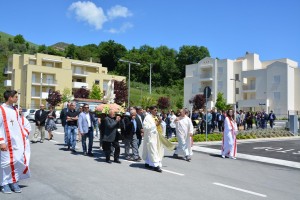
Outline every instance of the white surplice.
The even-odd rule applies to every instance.
[[[0,180],[1,186],[11,183],[15,183],[20,180],[30,177],[29,164],[29,158],[28,153],[29,143],[27,140],[28,134],[22,125],[20,117],[17,111],[13,107],[6,104],[2,104],[0,110],[0,144],[6,143],[8,151],[0,151]]]
[[[238,131],[237,125],[235,121],[233,119],[232,121],[227,117],[226,116],[224,123],[224,128],[223,139],[222,144],[223,142],[221,155],[223,156],[236,157],[237,149],[236,139],[236,135]]]
[[[191,146],[192,146],[191,141],[191,136],[193,133],[193,125],[191,120],[189,117],[185,116],[186,117],[179,117],[177,122],[176,120],[176,136],[178,141],[178,145],[174,153],[174,154],[186,156],[190,156],[193,154]]]
[[[156,166],[162,167],[162,159],[164,155],[164,151],[158,134],[159,134],[157,129],[154,117],[150,114],[148,115],[146,115],[146,116],[143,123],[144,136],[143,143],[143,152],[142,157],[144,161],[148,164],[153,167],[158,167]]]

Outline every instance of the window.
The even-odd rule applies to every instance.
[[[274,92],[274,100],[280,100],[280,92]]]
[[[36,61],[34,60],[29,60],[29,64],[32,65],[36,65]]]
[[[273,80],[275,84],[280,84],[280,75],[277,75],[273,77],[274,79]]]
[[[235,80],[239,80],[239,74],[235,74]]]
[[[98,85],[100,84],[100,81],[99,80],[95,80],[95,84]]]
[[[193,84],[192,87],[192,94],[196,94],[197,93],[199,89],[198,90],[198,85],[197,84]]]
[[[106,80],[103,80],[103,94],[106,95],[106,92],[108,88],[108,82],[110,81]]]
[[[223,88],[223,81],[218,81],[218,88],[219,90]]]

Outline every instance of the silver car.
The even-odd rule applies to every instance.
[[[30,121],[36,122],[35,121],[35,112],[39,109],[28,109],[27,112],[28,110],[28,115],[25,117]]]

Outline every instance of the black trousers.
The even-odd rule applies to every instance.
[[[115,151],[114,149],[114,160],[119,160],[120,150],[120,146],[118,141],[111,142],[103,141],[102,147],[106,157],[106,161],[109,161],[110,160],[110,156],[112,151],[112,147],[114,147]]]

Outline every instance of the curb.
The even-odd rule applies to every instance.
[[[240,153],[238,153],[238,160],[239,158],[243,159],[258,162],[270,164],[277,165],[294,168],[299,169],[300,169],[300,163],[291,161],[287,161],[278,159],[270,158],[266,157],[249,155]],[[196,151],[209,154],[220,155],[221,151],[221,150],[212,149],[198,146],[194,146],[191,148],[195,151]],[[221,159],[221,156],[220,157]]]

